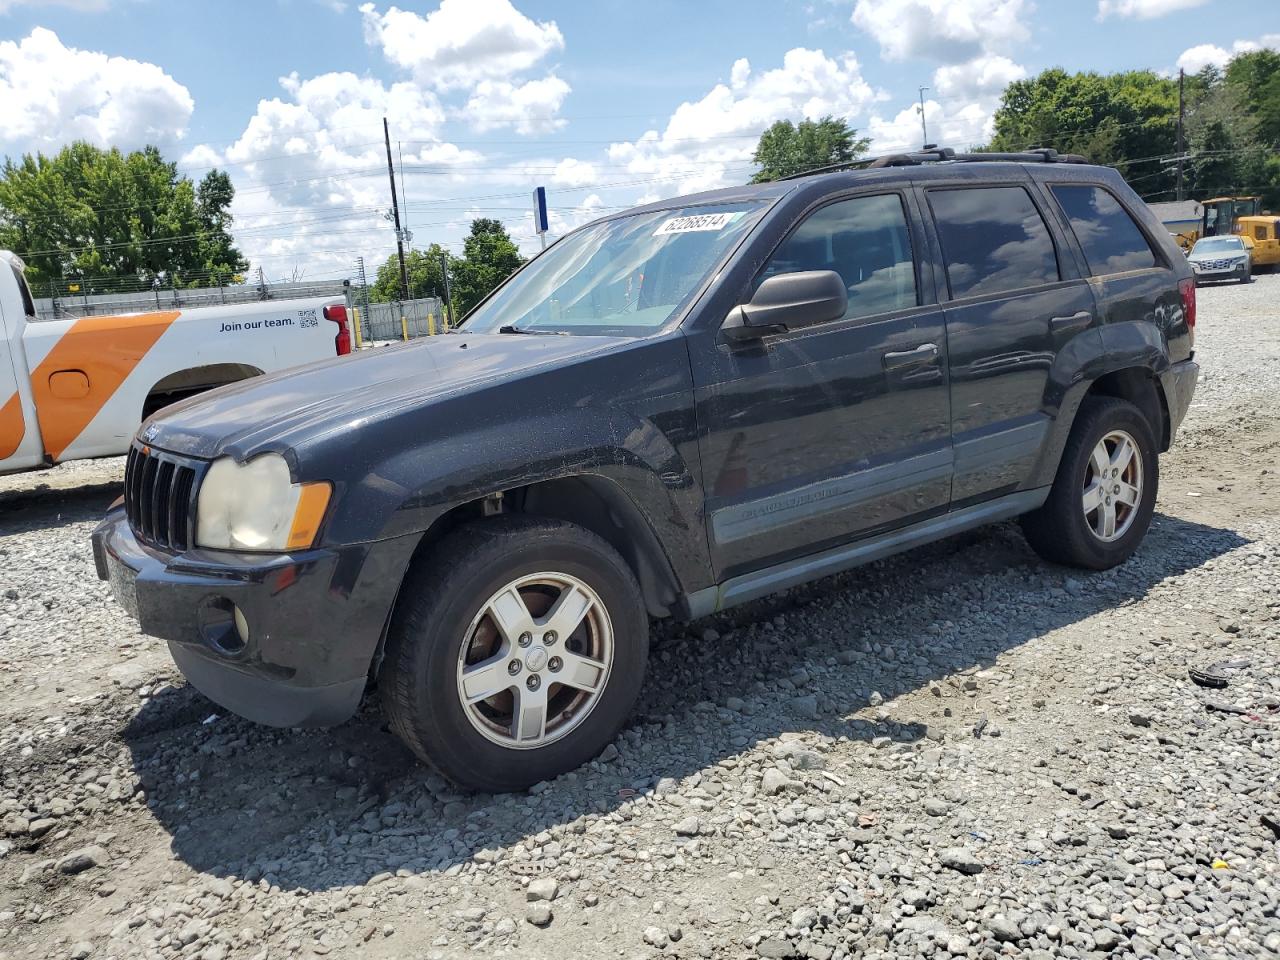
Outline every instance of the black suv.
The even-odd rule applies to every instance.
[[[163,410],[143,427],[128,458],[125,494],[92,536],[98,570],[147,633],[164,639],[189,682],[228,710],[271,725],[330,725],[350,717],[372,679],[393,727],[416,754],[462,786],[496,790],[523,788],[592,759],[619,731],[642,688],[650,617],[697,617],[979,525],[1020,516],[1030,544],[1048,560],[1100,570],[1125,561],[1147,532],[1157,492],[1158,454],[1168,449],[1194,391],[1195,283],[1185,257],[1116,171],[1052,153],[960,156],[940,151],[888,157],[860,167],[661,201],[597,221],[563,237],[489,296],[456,332],[231,385]]]

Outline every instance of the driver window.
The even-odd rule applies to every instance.
[[[811,214],[780,246],[760,276],[759,282],[777,274],[817,270],[833,270],[841,276],[848,291],[848,305],[844,320],[914,307],[918,304],[914,265],[906,216],[901,197],[897,193],[853,198],[828,205]]]

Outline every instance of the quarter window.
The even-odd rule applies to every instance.
[[[1155,267],[1157,261],[1148,241],[1130,215],[1112,193],[1098,186],[1051,186],[1052,192],[1066,214],[1081,245],[1092,274],[1099,276]]]
[[[914,307],[918,301],[910,237],[902,199],[897,193],[854,198],[830,204],[811,214],[781,245],[761,275],[760,281],[777,274],[817,270],[832,270],[840,275],[848,291],[847,319]]]
[[[36,313],[34,305],[29,288],[21,271],[11,265],[16,282],[22,299],[25,315],[30,319],[35,319]]]
[[[991,294],[1048,284],[1061,279],[1054,245],[1045,222],[1026,190],[1016,187],[930,190],[928,197],[938,228],[946,262],[949,287],[953,298]]]

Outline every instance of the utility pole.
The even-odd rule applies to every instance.
[[[384,136],[386,147],[387,162],[393,205],[393,211],[397,240],[397,245],[401,279],[401,301],[409,300],[409,295],[404,246],[404,235],[402,231],[394,167],[392,159],[388,121],[384,116]]]
[[[919,90],[919,108],[922,126],[922,147],[927,148],[929,141],[927,133],[927,126],[925,114],[925,106],[923,94],[930,88],[926,86],[922,86],[918,88]]]
[[[1185,151],[1184,136],[1184,89],[1185,71],[1180,68],[1179,73],[1178,96],[1177,143],[1176,147],[1177,155],[1177,168],[1176,199],[1181,202],[1184,198],[1183,159]]]
[[[445,251],[441,249],[440,258],[444,286],[445,302],[445,315],[450,329],[454,328],[454,320],[451,301],[451,293],[448,266],[447,255]]]

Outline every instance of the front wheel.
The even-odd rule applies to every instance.
[[[518,790],[571,770],[594,757],[617,735],[639,694],[647,658],[648,622],[640,590],[627,564],[609,544],[589,531],[564,521],[524,517],[504,517],[460,527],[410,570],[389,631],[386,656],[377,682],[392,728],[414,753],[461,787],[492,791]]]
[[[1081,404],[1048,498],[1041,508],[1023,517],[1022,526],[1030,545],[1046,560],[1091,569],[1107,569],[1124,561],[1137,549],[1150,524],[1157,494],[1159,465],[1153,430],[1141,411],[1130,402],[1113,397],[1089,397]]]

